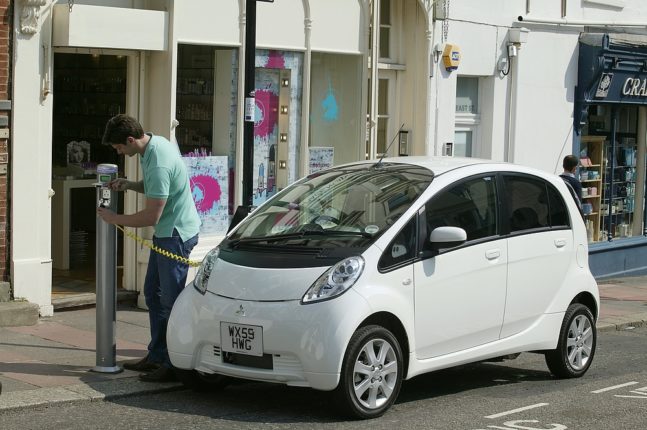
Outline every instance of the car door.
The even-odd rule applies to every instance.
[[[506,240],[499,234],[499,204],[495,174],[470,178],[447,188],[432,197],[425,206],[422,239],[429,246],[429,235],[434,228],[442,226],[453,226],[463,228],[467,234],[467,241],[460,246],[442,250],[432,258],[424,258],[414,263],[416,355],[418,359],[440,356],[498,340],[504,311],[508,251]]]
[[[505,188],[504,205],[510,232],[508,243],[508,282],[505,313],[501,336],[503,338],[522,332],[532,326],[544,313],[561,287],[566,278],[565,274],[574,257],[573,235],[566,205],[560,193],[544,179],[528,175],[514,174],[507,174],[502,176]]]

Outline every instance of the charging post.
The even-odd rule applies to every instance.
[[[107,223],[97,216],[96,233],[96,365],[91,371],[105,373],[120,373],[123,369],[116,365],[116,305],[117,301],[116,280],[117,247],[115,226]],[[95,184],[97,192],[97,206],[107,208],[116,212],[117,204],[115,193],[108,185],[112,180],[117,178],[118,167],[114,164],[100,164],[97,168],[97,183]]]

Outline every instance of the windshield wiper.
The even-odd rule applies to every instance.
[[[231,240],[230,244],[233,248],[240,244],[264,242],[271,242],[283,240],[298,239],[308,236],[361,236],[367,238],[373,238],[372,234],[360,231],[328,230],[306,230],[298,232],[282,234],[270,236],[254,237],[249,237]]]

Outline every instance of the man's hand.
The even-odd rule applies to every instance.
[[[97,215],[105,222],[109,224],[117,224],[116,220],[117,216],[117,214],[111,210],[106,208],[101,207],[97,207]]]
[[[124,178],[118,178],[113,180],[107,185],[113,190],[122,192],[127,190],[131,188],[131,181],[128,180]]]

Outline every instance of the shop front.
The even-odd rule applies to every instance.
[[[574,128],[579,132],[576,138],[580,159],[579,178],[583,186],[583,209],[589,241],[590,267],[597,279],[615,276],[641,275],[647,273],[647,212],[645,208],[645,192],[647,116],[647,37],[627,34],[599,34],[585,33],[580,38],[578,84]]]
[[[199,260],[225,236],[233,213],[242,199],[242,162],[243,146],[245,1],[158,2],[154,10],[134,9],[131,3],[117,0],[109,2],[53,2],[39,10],[41,22],[36,31],[15,41],[14,91],[16,95],[12,167],[12,282],[15,296],[37,303],[43,316],[53,313],[52,292],[56,292],[58,279],[72,280],[67,285],[93,284],[95,207],[93,181],[98,163],[117,163],[121,175],[133,180],[140,179],[137,160],[123,159],[100,144],[106,120],[120,112],[137,117],[146,129],[177,142],[189,169],[193,196],[203,221],[199,243],[190,259]],[[258,205],[301,176],[326,167],[365,158],[367,93],[368,8],[363,2],[286,0],[273,3],[259,3],[257,10],[256,93],[253,173],[254,205]],[[119,242],[119,287],[141,291],[149,252],[126,237]],[[143,198],[126,193],[119,207],[130,214],[142,207]],[[145,239],[151,239],[152,228],[132,231]],[[14,18],[19,21],[22,11],[17,8]]]

